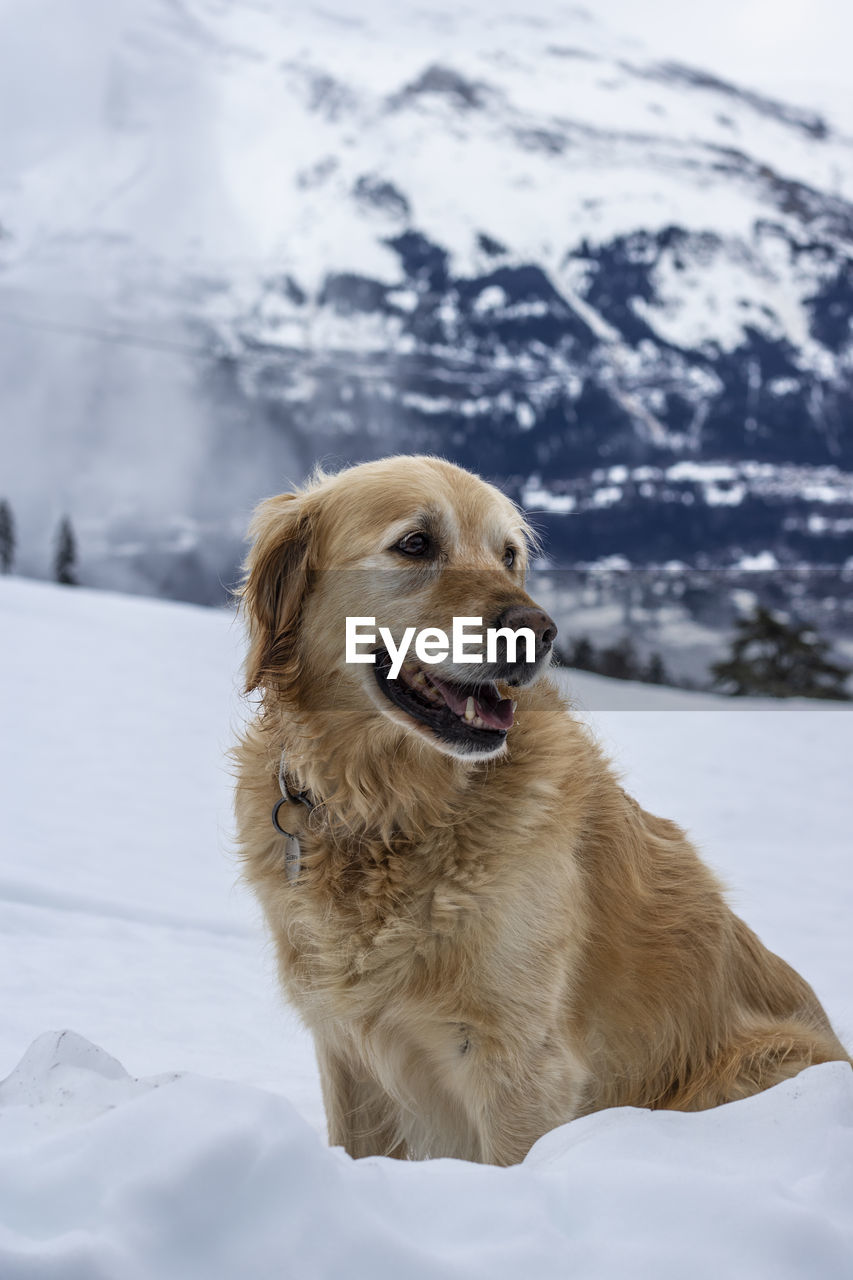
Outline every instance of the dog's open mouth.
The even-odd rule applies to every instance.
[[[411,662],[404,664],[395,680],[389,677],[391,659],[385,650],[377,652],[374,670],[379,687],[390,701],[409,715],[427,726],[438,736],[451,743],[465,744],[471,749],[492,750],[503,742],[513,722],[514,703],[501,695],[496,684],[492,681],[468,686],[446,680]]]

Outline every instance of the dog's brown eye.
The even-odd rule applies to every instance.
[[[430,552],[430,539],[426,534],[418,532],[412,532],[400,540],[396,545],[396,549],[409,556],[416,557],[424,556]]]
[[[517,552],[513,547],[506,547],[503,557],[503,563],[508,568],[513,568],[515,563]]]

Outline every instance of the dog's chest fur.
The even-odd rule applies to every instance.
[[[389,1006],[403,1003],[452,1021],[467,1022],[496,1000],[498,989],[529,980],[531,957],[548,946],[542,927],[545,906],[535,884],[535,851],[519,842],[514,850],[498,852],[472,828],[474,820],[418,838],[331,845],[320,836],[304,838],[303,869],[284,906],[288,955],[284,960],[296,998],[306,1013],[313,1006],[322,1017],[376,1021]]]
[[[441,1148],[431,1127],[440,1116],[457,1115],[452,1127],[461,1135],[470,1131],[457,1113],[459,1096],[495,1097],[502,1080],[513,1081],[508,1097],[514,1096],[520,1079],[528,1079],[531,1100],[559,1073],[563,1105],[575,1102],[584,1076],[579,1063],[561,1044],[566,1009],[570,1001],[574,949],[564,930],[569,897],[557,913],[536,874],[536,849],[522,843],[508,851],[489,848],[464,826],[398,845],[363,844],[357,851],[323,848],[307,839],[302,876],[292,889],[279,939],[282,978],[292,998],[320,1042],[332,1043],[357,1072],[366,1070],[398,1104],[409,1150],[481,1158],[480,1138],[459,1139],[461,1146]],[[546,1126],[566,1115],[544,1117]]]
[[[573,963],[572,922],[577,919],[577,940],[583,936],[584,895],[573,851],[583,820],[583,769],[572,763],[578,753],[567,739],[565,717],[557,721],[550,709],[524,732],[518,725],[513,764],[488,771],[446,810],[441,820],[420,823],[418,830],[381,837],[360,836],[314,813],[301,830],[302,864],[298,879],[290,884],[284,872],[285,841],[271,830],[269,814],[277,792],[264,735],[257,728],[245,738],[243,764],[247,779],[266,775],[266,787],[244,786],[238,790],[238,822],[242,831],[247,875],[262,902],[278,946],[282,981],[308,1021],[376,1017],[376,1007],[436,1003],[436,1016],[462,1020],[482,1006],[506,1002],[506,991],[520,991],[535,1005],[553,1002],[553,984],[564,986]],[[564,761],[559,776],[541,769],[542,752],[553,748]]]

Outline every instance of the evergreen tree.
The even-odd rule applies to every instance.
[[[850,696],[844,686],[851,669],[829,660],[829,644],[822,640],[807,626],[791,624],[759,605],[752,615],[739,620],[729,658],[710,667],[715,685],[733,696],[755,695],[777,697],[800,697],[847,700]]]
[[[63,517],[58,528],[54,561],[54,577],[57,582],[66,585],[78,585],[76,565],[77,554],[76,547],[76,541],[70,519]]]
[[[666,670],[661,654],[656,651],[651,653],[648,660],[641,673],[640,679],[648,684],[660,685],[673,684]]]
[[[617,644],[605,649],[601,652],[597,670],[602,674],[613,679],[636,680],[642,678],[636,652],[630,638],[625,636]]]
[[[14,522],[11,508],[8,502],[4,499],[0,501],[0,572],[9,573],[13,564],[16,541]]]
[[[567,665],[575,669],[593,672],[597,669],[596,657],[594,648],[588,637],[582,636],[572,642],[567,654],[566,661]]]

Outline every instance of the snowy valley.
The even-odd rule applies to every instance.
[[[9,1280],[233,1280],[233,1276],[490,1277],[667,1278],[743,1275],[770,1280],[847,1280],[853,1260],[853,1075],[844,1064],[824,1065],[751,1100],[695,1116],[624,1109],[601,1113],[543,1136],[522,1165],[503,1170],[451,1161],[404,1164],[379,1158],[356,1162],[326,1146],[318,1076],[309,1037],[279,1001],[272,953],[240,876],[232,844],[228,750],[245,709],[238,691],[242,628],[230,612],[4,579],[0,579],[0,695],[5,731],[0,742],[0,1006],[0,1275]],[[685,825],[728,885],[733,907],[812,983],[844,1040],[853,1044],[849,764],[853,743],[853,715],[843,708],[733,701],[563,673],[573,704],[607,746],[639,801]]]

